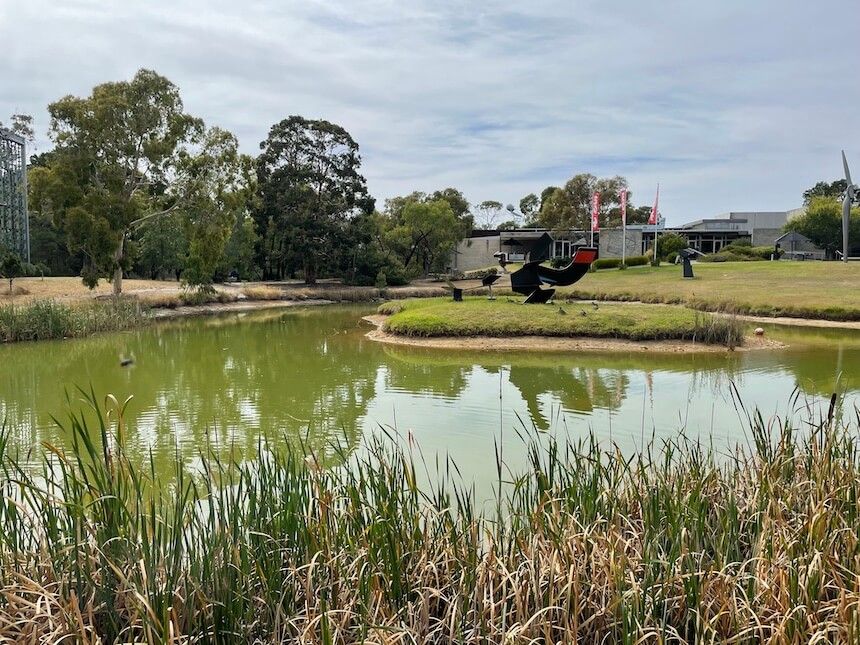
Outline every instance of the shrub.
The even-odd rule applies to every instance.
[[[636,256],[628,257],[624,260],[627,267],[642,266],[647,265],[649,261],[649,257],[645,255]]]
[[[554,258],[550,261],[550,265],[554,268],[562,268],[570,264],[571,260],[570,256],[563,256],[561,257]]]
[[[182,304],[188,306],[200,305],[214,303],[225,303],[234,302],[239,299],[237,294],[211,289],[203,289],[196,288],[192,289],[186,289],[180,294],[179,298]]]
[[[737,262],[750,261],[756,258],[730,251],[720,251],[719,253],[707,255],[700,257],[698,261],[705,262]]]
[[[495,267],[488,267],[490,268],[478,269],[464,272],[462,276],[466,279],[482,279],[490,275],[494,275],[498,273],[498,269]]]
[[[681,235],[674,233],[665,233],[659,236],[658,241],[658,254],[661,260],[667,260],[672,253],[676,254],[681,250],[687,248],[689,244],[686,238]]]
[[[617,268],[621,265],[621,258],[599,258],[592,263],[592,268],[596,270],[604,269]]]
[[[382,289],[388,286],[388,284],[385,271],[380,270],[377,274],[375,281],[375,285],[377,289]]]

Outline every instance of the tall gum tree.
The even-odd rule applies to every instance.
[[[351,218],[360,213],[373,213],[374,201],[368,194],[365,179],[359,172],[361,160],[358,145],[344,128],[324,120],[311,120],[298,116],[291,116],[272,126],[267,139],[260,144],[262,151],[257,160],[258,207],[256,217],[262,240],[261,252],[266,278],[282,278],[297,269],[302,269],[306,283],[314,284],[319,273],[339,255],[338,245],[343,239],[342,233]]]
[[[540,225],[553,230],[565,230],[570,229],[587,230],[590,226],[592,194],[596,191],[601,192],[599,220],[601,226],[613,226],[620,225],[619,194],[621,190],[627,188],[627,181],[623,177],[599,178],[586,172],[573,176],[563,187],[551,189],[548,187],[543,193],[540,211],[537,216]]]
[[[50,135],[55,144],[49,165],[39,182],[40,190],[35,197],[42,210],[50,209],[56,221],[65,228],[70,251],[82,253],[86,259],[81,278],[92,289],[102,277],[111,277],[115,295],[121,294],[123,271],[129,264],[125,241],[131,230],[150,219],[173,211],[181,205],[184,196],[171,189],[177,178],[180,150],[203,135],[203,122],[185,113],[178,87],[152,70],[141,69],[130,81],[110,82],[96,86],[88,97],[67,96],[49,105]]]

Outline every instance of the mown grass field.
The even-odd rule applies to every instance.
[[[493,302],[481,297],[470,297],[461,302],[453,302],[448,298],[426,299],[386,303],[379,308],[380,313],[392,314],[383,326],[385,330],[398,335],[424,337],[492,336],[496,337],[527,336],[616,338],[636,340],[685,340],[734,346],[743,341],[743,326],[732,320],[715,317],[686,308],[638,304],[603,303],[599,305],[572,303],[549,305],[521,305],[519,298],[503,296]]]
[[[764,262],[699,263],[694,266],[695,279],[683,280],[680,266],[640,267],[623,270],[605,270],[587,274],[579,283],[558,289],[558,298],[616,299],[648,302],[681,303],[705,311],[726,311],[752,315],[801,317],[840,320],[860,320],[860,263],[816,262]]]

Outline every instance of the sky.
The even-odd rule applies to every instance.
[[[0,0],[0,121],[19,111],[35,115],[38,152],[49,149],[47,104],[67,94],[85,96],[99,82],[130,79],[138,68],[153,69],[179,85],[187,111],[236,134],[245,153],[256,153],[271,124],[293,114],[332,121],[345,127],[360,145],[363,172],[378,203],[392,196],[453,186],[462,190],[473,204],[489,199],[517,205],[522,196],[563,182],[579,172],[627,177],[635,205],[650,204],[660,183],[660,210],[670,225],[740,210],[782,210],[799,206],[803,190],[820,180],[841,178],[840,148],[844,148],[860,177],[860,2],[854,0],[634,1],[532,0],[528,2],[428,0],[118,0]]]

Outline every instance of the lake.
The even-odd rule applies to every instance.
[[[652,438],[671,438],[682,432],[722,448],[745,440],[746,421],[732,394],[735,387],[748,411],[758,406],[765,416],[793,414],[802,404],[824,405],[835,387],[845,395],[849,406],[860,403],[860,331],[767,327],[768,336],[790,343],[785,350],[720,353],[671,354],[496,352],[442,351],[377,344],[363,336],[371,328],[360,319],[374,309],[363,305],[290,308],[162,322],[141,330],[72,340],[0,346],[0,414],[24,459],[35,461],[44,441],[67,446],[70,439],[53,421],[82,406],[77,388],[93,389],[101,401],[108,392],[120,399],[133,395],[126,412],[129,451],[167,466],[177,453],[192,466],[205,449],[252,459],[262,438],[275,445],[303,443],[329,465],[360,449],[368,434],[392,427],[427,456],[450,453],[465,476],[485,481],[495,477],[495,444],[514,465],[522,461],[522,445],[517,429],[584,437],[593,431],[600,440],[630,452]],[[122,356],[135,359],[131,366],[120,366]]]

